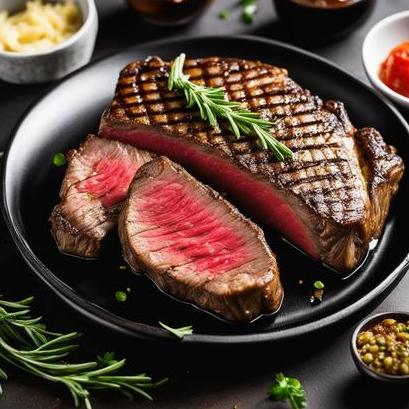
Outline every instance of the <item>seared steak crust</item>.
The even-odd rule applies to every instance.
[[[225,125],[218,129],[213,129],[201,119],[198,112],[187,110],[182,94],[167,90],[167,74],[170,64],[155,56],[144,61],[136,61],[124,68],[120,75],[114,99],[101,120],[100,136],[121,140],[169,157],[231,196],[241,206],[260,221],[270,225],[314,257],[341,271],[349,272],[358,266],[366,254],[370,241],[378,236],[382,230],[392,197],[403,173],[403,162],[375,130],[356,131],[350,122],[342,103],[332,101],[325,103],[289,78],[286,70],[259,62],[217,57],[188,60],[184,69],[193,81],[212,87],[225,86],[229,99],[241,102],[248,109],[259,112],[267,119],[278,120],[275,135],[295,153],[294,159],[277,163],[271,153],[260,148],[255,138],[236,139]],[[179,152],[188,145],[220,163],[242,172],[243,177],[251,176],[259,190],[250,204],[236,183],[230,183],[224,170],[218,174]],[[147,132],[161,132],[162,140],[149,145]],[[179,149],[168,149],[166,139],[178,139]],[[280,206],[266,207],[265,202],[271,199],[277,196]],[[285,218],[280,214],[281,204],[286,207]]]
[[[194,179],[180,166],[163,157],[159,157],[144,165],[137,173],[131,185],[128,198],[121,211],[118,225],[124,258],[133,269],[147,272],[159,288],[172,295],[231,321],[248,322],[262,314],[275,312],[281,304],[283,296],[276,259],[267,244],[261,229],[243,216],[218,193]]]

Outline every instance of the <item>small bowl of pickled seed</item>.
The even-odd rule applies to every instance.
[[[351,348],[354,361],[357,367],[361,372],[378,380],[396,383],[409,383],[409,313],[403,312],[387,312],[374,315],[367,318],[360,323],[355,330],[352,337]]]

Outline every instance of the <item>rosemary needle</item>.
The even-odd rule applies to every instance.
[[[259,113],[249,111],[240,107],[240,103],[236,101],[229,101],[224,87],[213,88],[199,85],[189,81],[189,76],[183,73],[183,68],[186,56],[182,53],[172,63],[168,81],[168,89],[172,90],[176,89],[183,92],[187,103],[187,108],[195,107],[199,109],[200,115],[202,119],[209,122],[213,128],[218,128],[218,120],[223,119],[228,121],[231,130],[238,140],[243,135],[257,137],[262,148],[270,150],[279,161],[284,161],[285,159],[293,157],[293,152],[286,146],[277,140],[273,135],[271,131],[275,124],[267,120],[260,117]]]
[[[66,334],[54,333],[47,330],[40,317],[32,318],[30,308],[33,298],[31,297],[17,302],[11,302],[0,299],[0,361],[5,361],[20,369],[51,382],[64,385],[71,394],[77,408],[83,403],[87,409],[91,409],[91,390],[109,390],[121,392],[127,395],[136,394],[152,399],[146,390],[156,387],[167,381],[167,379],[156,382],[144,374],[125,376],[116,373],[125,366],[125,359],[116,360],[112,353],[106,353],[95,361],[74,364],[65,362],[65,359],[70,352],[77,348],[75,341],[80,335],[76,332]],[[0,367],[0,382],[7,380],[7,374]]]
[[[160,326],[161,326],[168,331],[180,339],[183,339],[185,336],[190,335],[193,333],[193,327],[191,326],[187,326],[178,328],[174,328],[167,325],[161,322],[159,322]]]

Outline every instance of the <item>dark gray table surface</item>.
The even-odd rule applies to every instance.
[[[32,294],[37,297],[36,308],[45,315],[51,326],[67,330],[78,329],[84,333],[82,344],[84,352],[80,358],[87,358],[105,350],[115,350],[120,356],[127,356],[131,369],[152,373],[158,376],[170,375],[171,379],[168,385],[155,393],[155,401],[151,403],[140,399],[130,402],[123,398],[116,399],[109,395],[99,395],[94,402],[94,409],[132,408],[187,409],[284,409],[287,405],[270,402],[266,398],[266,392],[276,372],[281,371],[301,379],[307,392],[310,409],[332,409],[375,408],[400,409],[409,408],[409,395],[406,388],[375,383],[360,376],[354,366],[349,351],[349,341],[354,326],[359,318],[370,312],[370,308],[351,319],[313,336],[309,336],[290,342],[251,347],[199,348],[169,347],[140,343],[111,334],[95,326],[69,309],[59,301],[33,277],[10,241],[4,223],[0,219],[0,273],[1,293],[11,298]],[[100,18],[100,30],[94,55],[97,59],[130,45],[172,36],[247,33],[297,43],[278,23],[270,0],[260,0],[261,9],[253,25],[247,26],[240,23],[237,9],[228,23],[217,19],[218,11],[234,4],[235,0],[218,0],[199,21],[185,28],[165,29],[146,25],[127,9],[122,0],[96,0]],[[10,377],[4,386],[4,392],[0,399],[0,409],[52,409],[73,407],[64,389],[45,383],[7,367]],[[325,45],[310,47],[311,50],[333,61],[359,77],[365,79],[360,55],[363,38],[373,24],[386,15],[409,8],[408,0],[379,0],[375,12],[367,22],[348,37]],[[48,86],[18,86],[0,82],[0,150],[3,150],[13,127],[24,111]],[[409,275],[398,286],[375,310],[381,311],[392,310],[409,310]],[[381,403],[381,398],[389,396],[388,404]]]

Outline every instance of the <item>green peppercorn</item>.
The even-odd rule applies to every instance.
[[[384,336],[378,335],[376,338],[377,344],[380,346],[382,346],[386,344],[386,341]]]
[[[371,345],[369,349],[369,352],[373,353],[377,353],[379,350],[379,346],[377,345]]]
[[[370,353],[366,353],[362,358],[365,363],[368,364],[372,362],[373,360],[374,359],[372,354]]]
[[[372,366],[374,366],[376,368],[381,368],[382,366],[382,362],[377,358],[372,362]]]
[[[389,356],[387,357],[383,360],[383,365],[386,370],[389,370],[391,367],[392,369],[393,361],[392,357]]]
[[[371,332],[364,332],[360,334],[359,335],[357,340],[358,346],[362,346],[369,342],[373,335]]]
[[[393,319],[387,318],[389,319],[384,319],[381,323],[382,326],[386,327],[390,327],[396,324],[398,322],[394,319]]]
[[[409,340],[409,333],[405,332],[398,332],[398,334],[396,336],[397,339],[401,341],[405,341]]]

